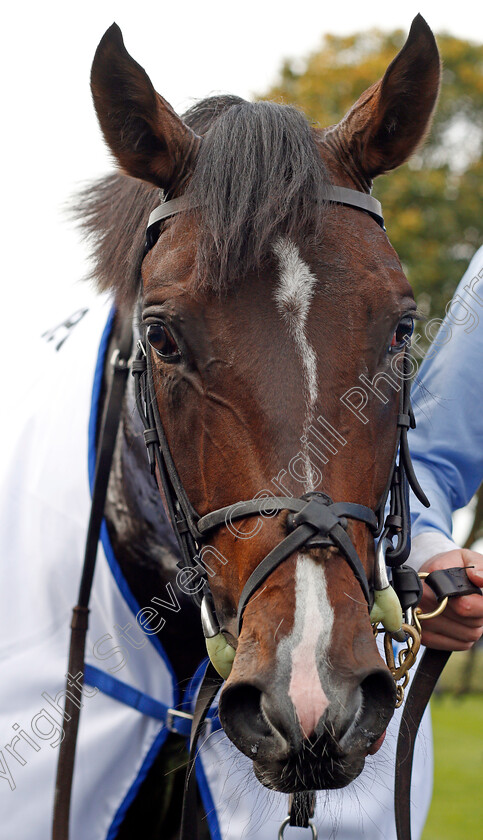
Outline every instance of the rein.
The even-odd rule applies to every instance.
[[[100,436],[90,518],[78,604],[74,606],[68,672],[84,672],[84,654],[88,620],[88,606],[94,573],[99,534],[129,365],[135,380],[136,404],[142,420],[151,473],[159,479],[181,555],[179,567],[202,579],[201,592],[192,592],[192,598],[201,609],[202,624],[210,660],[201,684],[193,716],[180,836],[180,840],[197,840],[197,788],[194,768],[198,739],[209,709],[224,680],[229,675],[235,652],[219,630],[200,551],[209,534],[231,521],[266,512],[287,511],[287,535],[262,559],[245,584],[238,603],[238,630],[240,634],[245,609],[251,597],[274,570],[297,549],[336,546],[360,584],[375,628],[381,621],[386,631],[386,639],[408,640],[400,669],[389,667],[396,681],[403,677],[407,683],[407,671],[414,660],[414,609],[420,601],[422,587],[415,571],[403,565],[410,551],[409,485],[423,504],[429,505],[412,468],[406,432],[415,425],[410,402],[407,349],[404,353],[395,451],[388,481],[377,510],[350,502],[334,502],[326,494],[313,491],[298,498],[278,497],[240,501],[200,517],[190,502],[173,461],[158,408],[153,379],[151,354],[142,340],[138,342],[136,358],[129,364],[132,341],[132,325],[123,323],[120,342],[112,358],[113,375]],[[424,693],[416,699],[419,708],[413,712],[411,704],[421,669],[420,665],[405,708],[398,744],[396,786],[404,792],[396,801],[398,840],[410,840],[409,805],[412,753],[419,723],[439,673],[435,673],[445,656],[438,656]],[[57,773],[52,840],[68,840],[70,801],[80,709],[70,702],[67,690],[63,724],[65,736],[60,746]],[[372,585],[369,581],[348,531],[348,519],[364,522],[379,541]],[[330,187],[326,200],[368,212],[385,231],[380,203],[367,194],[341,187]],[[298,793],[291,796],[290,816],[282,823],[278,838],[282,838],[286,824],[311,828],[314,839],[317,831],[310,821],[313,811],[314,793]],[[151,214],[147,227],[146,252],[155,244],[162,220],[190,208],[184,196],[164,203]],[[461,580],[458,591],[451,591],[451,579],[442,598],[469,593]],[[388,579],[386,565],[394,567],[392,585]],[[385,504],[390,497],[390,511],[384,520]],[[427,650],[421,666],[430,654],[442,653]],[[405,682],[397,694],[401,703]]]
[[[101,428],[83,566],[77,604],[73,609],[69,655],[67,674],[79,674],[79,687],[83,685],[85,666],[85,643],[88,627],[89,602],[93,581],[101,526],[104,514],[105,501],[127,378],[132,344],[132,328],[130,323],[124,322],[118,344],[111,357],[112,378],[106,401],[106,408]],[[68,840],[72,783],[80,710],[66,684],[63,730],[65,734],[60,746],[55,789],[52,840]]]

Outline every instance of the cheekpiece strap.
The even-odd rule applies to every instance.
[[[378,517],[383,538],[387,538],[391,541],[396,538],[395,546],[387,550],[385,557],[387,565],[394,567],[401,566],[408,558],[411,548],[409,498],[409,487],[424,506],[429,507],[429,502],[416,477],[411,459],[407,437],[409,428],[415,429],[415,420],[410,401],[410,374],[408,352],[407,348],[404,354],[397,422],[397,435],[395,455],[389,481],[378,509]],[[389,512],[384,521],[384,510],[388,496],[390,496],[390,507]],[[384,526],[382,531],[382,521]]]

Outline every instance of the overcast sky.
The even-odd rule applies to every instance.
[[[7,320],[7,332],[24,320],[48,326],[67,313],[87,294],[79,281],[85,271],[85,255],[76,235],[63,218],[62,205],[79,184],[112,168],[96,123],[90,97],[89,72],[94,51],[105,30],[115,20],[121,27],[128,50],[148,72],[158,90],[180,111],[194,99],[225,90],[249,98],[254,92],[263,92],[275,79],[284,57],[303,57],[317,48],[324,33],[349,33],[375,26],[388,30],[399,27],[407,31],[416,12],[421,12],[435,32],[444,30],[458,36],[483,40],[483,6],[471,1],[445,5],[433,0],[399,3],[328,3],[299,0],[291,4],[270,0],[162,2],[107,2],[87,0],[77,4],[47,0],[12,4],[1,17],[2,105],[2,143],[3,315]]]

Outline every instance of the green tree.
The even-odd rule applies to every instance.
[[[483,46],[443,34],[437,37],[444,67],[440,100],[431,132],[423,148],[402,168],[376,180],[373,194],[382,202],[389,236],[401,259],[421,310],[430,317],[441,316],[472,255],[483,241]],[[406,34],[399,30],[388,34],[373,30],[347,36],[325,35],[319,49],[303,61],[286,61],[281,69],[279,82],[263,97],[296,104],[316,123],[324,127],[338,122],[365,89],[380,77],[405,40]]]

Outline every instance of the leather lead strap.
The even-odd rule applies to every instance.
[[[314,817],[316,793],[315,791],[308,791],[304,792],[296,792],[289,795],[289,825],[295,827],[300,827],[305,828],[309,827],[309,820]]]
[[[411,800],[411,781],[414,750],[416,737],[422,717],[437,682],[452,652],[450,651],[427,649],[422,658],[413,679],[410,692],[406,701],[399,729],[396,755],[394,795],[395,817],[397,836],[397,840],[411,840],[410,804]]]
[[[410,804],[411,800],[411,780],[415,741],[422,717],[438,680],[452,652],[427,648],[422,658],[413,679],[408,697],[405,704],[400,724],[396,753],[394,799],[397,840],[411,840]],[[465,568],[455,568],[437,570],[426,578],[426,583],[430,585],[439,601],[449,598],[475,594],[482,595],[482,591],[468,579]]]
[[[82,688],[84,673],[85,642],[88,626],[88,607],[94,574],[101,525],[103,518],[105,501],[127,377],[132,343],[132,327],[130,321],[122,322],[119,343],[112,360],[113,372],[106,405],[106,409],[100,434],[83,568],[77,604],[73,610],[68,668],[68,674],[75,676],[80,673],[77,685]],[[68,840],[71,794],[80,709],[72,700],[67,682],[63,724],[64,737],[59,748],[54,804],[52,840]]]

